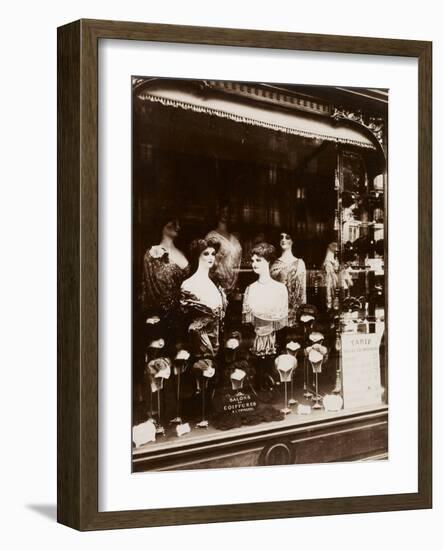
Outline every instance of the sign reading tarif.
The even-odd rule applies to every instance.
[[[341,348],[342,358],[343,394],[344,406],[345,410],[365,406],[382,404],[382,390],[380,376],[380,344],[383,333],[376,333],[360,334],[356,333],[354,334],[341,334],[342,344]]]

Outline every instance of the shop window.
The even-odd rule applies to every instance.
[[[218,134],[226,139],[225,155],[214,157],[212,144],[206,144],[207,120],[195,115],[192,126],[181,126],[182,138],[178,146],[169,143],[140,144],[140,161],[156,160],[147,180],[144,170],[135,170],[137,197],[133,204],[149,206],[134,221],[134,271],[133,344],[133,428],[150,425],[151,441],[134,442],[133,458],[152,453],[167,454],[189,444],[216,440],[224,433],[247,434],[279,422],[287,426],[330,419],[384,405],[387,380],[384,347],[384,271],[382,248],[384,211],[374,210],[375,228],[368,206],[368,188],[364,152],[346,151],[340,157],[335,185],[337,150],[334,143],[324,148],[324,155],[312,159],[308,166],[296,166],[304,176],[294,186],[294,170],[273,159],[238,150],[238,134],[244,131],[243,125],[213,117],[214,128],[230,129]],[[343,219],[339,204],[344,193],[350,193],[360,209],[359,219]],[[318,149],[318,143],[306,139],[295,142],[302,148],[304,158]],[[187,152],[183,146],[198,134],[200,148]],[[257,141],[265,130],[247,129]],[[156,136],[144,120],[143,133]],[[177,108],[177,120],[184,114]],[[288,156],[279,150],[281,160]],[[270,129],[267,143],[274,136]]]

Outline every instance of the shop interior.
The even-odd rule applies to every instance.
[[[177,439],[207,437],[229,429],[239,430],[267,422],[300,422],[347,411],[343,387],[343,335],[379,334],[380,404],[387,402],[388,393],[385,304],[386,283],[385,236],[386,187],[384,162],[376,148],[362,148],[317,137],[304,137],[239,123],[225,118],[144,102],[133,106],[140,116],[134,117],[133,190],[133,425],[137,426],[151,419],[156,431],[155,441],[146,445],[173,444]],[[172,366],[171,375],[153,392],[146,373],[146,349],[151,338],[139,299],[144,253],[158,241],[159,229],[156,225],[160,211],[175,211],[181,225],[176,245],[187,257],[192,239],[203,237],[216,226],[218,213],[223,205],[229,208],[229,230],[242,245],[242,259],[235,288],[229,294],[214,376],[197,389],[192,367],[192,355],[178,366]],[[266,241],[278,249],[281,232],[289,233],[293,241],[293,253],[306,264],[306,306],[300,310],[298,323],[277,333],[277,354],[267,359],[265,383],[257,386],[257,369],[263,368],[250,353],[253,331],[242,322],[242,302],[245,290],[256,278],[251,266],[251,251],[255,244]],[[336,287],[329,298],[324,263],[330,243],[336,243],[333,254],[338,266]],[[164,334],[165,352],[173,359],[176,349],[186,349],[186,335]],[[296,359],[289,374],[278,370],[274,359],[283,354],[293,355]],[[310,362],[307,350],[316,344],[327,350],[319,364]],[[246,375],[239,381],[231,377],[233,370],[242,370]],[[206,429],[196,429],[201,420],[207,420]],[[239,343],[236,347],[226,347],[233,339]],[[177,424],[186,427],[179,433]]]

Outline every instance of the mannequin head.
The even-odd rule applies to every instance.
[[[190,246],[190,254],[192,271],[195,272],[199,267],[205,271],[208,271],[214,266],[216,255],[219,251],[220,245],[217,241],[210,239],[195,239]]]
[[[169,219],[164,219],[162,226],[162,238],[169,238],[173,240],[177,237],[180,230],[180,224],[177,218],[172,217]]]
[[[270,264],[274,261],[276,254],[275,248],[273,245],[266,243],[260,243],[253,248],[251,252],[251,256],[252,268],[255,273],[260,276],[260,275],[269,274],[269,270]]]
[[[218,206],[216,211],[217,227],[226,229],[229,228],[231,215],[230,206],[228,202],[221,202]]]
[[[150,236],[149,241],[151,245],[156,245],[165,240],[170,240],[174,241],[178,236],[180,232],[180,225],[179,218],[175,209],[159,209],[158,211],[152,214],[150,221],[150,226],[149,230]]]
[[[212,268],[215,262],[216,250],[212,247],[206,247],[201,253],[199,259],[199,267],[203,267],[208,270]]]
[[[283,231],[279,233],[279,244],[282,252],[284,252],[288,250],[292,251],[293,243],[292,235],[287,232]]]

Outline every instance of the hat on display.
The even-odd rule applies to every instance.
[[[198,371],[201,371],[202,375],[207,378],[211,378],[213,377],[215,373],[215,369],[213,365],[213,361],[210,359],[200,359],[194,363],[193,368]]]
[[[304,304],[306,305],[301,305],[298,309],[298,314],[299,320],[303,323],[308,323],[312,321],[316,318],[317,314],[317,309],[314,305]]]
[[[147,365],[147,371],[151,378],[159,378],[168,379],[171,374],[171,363],[169,358],[163,358],[152,359]]]
[[[186,361],[189,359],[190,355],[190,354],[186,349],[182,349],[178,351],[175,357],[176,360],[182,361]]]
[[[278,356],[275,360],[275,366],[280,376],[281,382],[287,382],[291,380],[291,376],[292,372],[297,365],[297,359],[292,355],[286,354]]]
[[[315,349],[311,349],[308,355],[309,360],[312,366],[313,372],[317,373],[321,373],[322,361],[323,363],[324,356],[321,352]]]
[[[230,377],[233,380],[239,381],[243,380],[246,375],[246,373],[244,370],[237,368],[232,372],[232,373]]]
[[[321,333],[317,331],[316,331],[309,333],[309,340],[314,343],[317,343],[322,341],[323,339],[324,341],[324,335]]]
[[[243,383],[246,376],[246,372],[241,369],[237,368],[231,373],[230,377],[233,390],[238,390],[242,388],[243,387]]]
[[[238,348],[240,344],[240,343],[239,339],[231,337],[226,341],[225,346],[226,349],[231,349],[233,350]]]
[[[298,351],[301,347],[301,345],[297,342],[292,340],[286,344],[286,349],[291,352],[294,353]]]
[[[164,348],[165,344],[165,340],[162,338],[157,338],[159,339],[151,340],[148,347],[155,349],[160,349]]]
[[[327,347],[319,343],[315,343],[317,344],[313,344],[310,348],[312,350],[314,350],[320,353],[324,356],[326,356],[328,352],[328,351]]]
[[[147,325],[151,325],[153,326],[160,322],[160,317],[156,316],[151,316],[146,319],[146,323]]]

